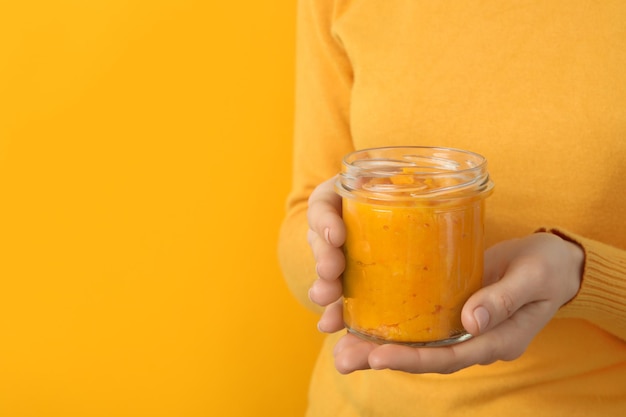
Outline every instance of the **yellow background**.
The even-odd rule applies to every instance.
[[[284,285],[276,260],[276,238],[290,181],[295,1],[283,0],[231,2],[215,1],[93,0],[1,1],[0,6],[0,417],[96,416],[298,416],[304,411],[308,378],[321,338],[314,328],[315,317],[294,301]]]

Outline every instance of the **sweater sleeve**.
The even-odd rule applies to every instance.
[[[592,240],[564,230],[552,228],[543,228],[539,230],[550,232],[577,244],[585,251],[585,261],[580,289],[576,296],[562,307],[557,314],[556,318],[576,318],[585,319],[590,322],[621,339],[626,341],[626,251]]]
[[[306,215],[308,197],[316,186],[339,172],[343,155],[353,150],[349,127],[349,113],[352,72],[349,60],[339,40],[332,32],[332,23],[339,11],[333,1],[300,0],[298,6],[297,29],[295,115],[292,185],[286,204],[286,215],[281,226],[278,245],[279,262],[288,286],[300,302],[313,309],[317,309],[307,296],[309,287],[316,278],[315,263],[306,239],[308,227]]]

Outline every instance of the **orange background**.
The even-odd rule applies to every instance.
[[[95,416],[298,416],[304,411],[309,374],[322,338],[315,329],[316,317],[294,301],[283,282],[276,260],[276,239],[290,180],[295,14],[295,2],[286,0],[233,2],[134,0],[6,1],[0,5],[0,417]]]

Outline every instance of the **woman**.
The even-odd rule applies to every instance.
[[[626,414],[626,220],[626,193],[622,191],[626,168],[626,6],[618,1],[590,5],[585,1],[525,2],[476,2],[393,0],[300,0],[298,23],[298,56],[293,185],[279,243],[280,260],[290,288],[305,305],[325,307],[318,328],[329,334],[315,368],[310,390],[309,416],[526,416],[621,416]],[[486,156],[497,189],[487,202],[484,288],[473,295],[464,306],[461,320],[473,339],[448,347],[426,348],[374,344],[341,330],[341,279],[345,230],[340,214],[341,202],[331,186],[344,155],[356,149],[396,145],[444,146],[471,150]]]

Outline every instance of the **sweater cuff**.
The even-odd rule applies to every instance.
[[[579,245],[583,249],[585,256],[581,285],[576,296],[561,307],[555,316],[557,318],[573,318],[584,319],[626,341],[626,251],[595,241],[561,229],[553,228],[542,228],[536,231],[555,234],[563,239]]]

